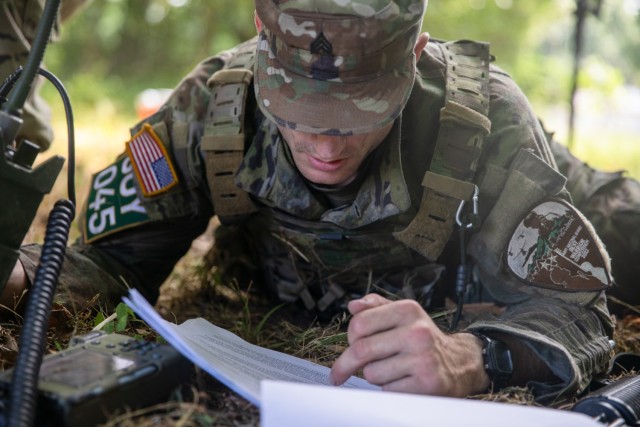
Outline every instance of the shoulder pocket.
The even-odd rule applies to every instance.
[[[475,257],[489,273],[497,273],[502,269],[504,249],[507,245],[516,226],[535,204],[549,197],[558,195],[563,191],[566,180],[562,175],[546,162],[529,150],[522,149],[515,157],[505,179],[496,202],[487,215],[480,230],[471,237],[469,244],[469,253]],[[482,192],[479,199],[482,204]]]

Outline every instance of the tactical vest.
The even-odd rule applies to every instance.
[[[233,224],[260,209],[260,214],[242,224],[264,271],[262,275],[281,300],[290,301],[301,299],[307,308],[322,311],[372,291],[414,299],[428,307],[434,286],[443,278],[444,266],[436,264],[456,225],[466,226],[461,217],[463,207],[477,197],[477,187],[472,183],[485,136],[490,133],[489,108],[489,44],[463,41],[438,44],[446,61],[446,89],[445,102],[440,114],[440,128],[431,163],[422,181],[423,195],[419,207],[390,221],[354,230],[347,230],[332,224],[302,220],[255,204],[247,194],[235,186],[234,178],[245,152],[245,105],[251,89],[253,45],[245,45],[207,82],[212,91],[202,145],[206,158],[208,179],[215,210],[223,226]]]

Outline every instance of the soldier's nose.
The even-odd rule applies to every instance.
[[[330,158],[334,157],[343,151],[345,146],[345,142],[343,137],[337,137],[323,136],[321,135],[314,139],[312,143],[313,143],[316,153],[320,156],[326,158]]]

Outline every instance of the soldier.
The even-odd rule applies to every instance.
[[[29,1],[23,0],[0,0],[0,83],[16,71],[18,67],[25,65],[34,39],[40,18],[44,9],[46,0]],[[18,140],[26,139],[38,145],[42,151],[48,149],[53,139],[53,132],[50,125],[51,117],[51,110],[39,93],[41,83],[39,79],[32,89],[23,108],[22,115],[23,123],[18,136]],[[52,42],[59,39],[60,25],[75,13],[88,0],[64,0],[61,4],[60,13],[51,37]]]
[[[215,213],[221,221],[215,239],[222,261],[236,259],[230,248],[241,239],[258,267],[253,278],[280,298],[321,314],[347,310],[352,314],[348,329],[349,347],[332,366],[331,381],[338,385],[360,369],[367,380],[388,390],[459,397],[509,385],[526,385],[543,401],[584,389],[592,377],[608,368],[612,327],[604,292],[611,284],[609,259],[589,222],[570,204],[564,178],[557,170],[542,129],[523,94],[507,74],[491,64],[487,44],[469,42],[435,43],[421,29],[426,0],[356,1],[264,0],[255,1],[257,38],[200,63],[156,114],[134,127],[124,154],[93,177],[90,195],[81,215],[83,239],[68,250],[59,283],[61,302],[82,304],[99,292],[103,301],[117,302],[131,285],[155,302],[160,285]],[[495,301],[504,307],[502,314],[484,316],[448,333],[437,327],[427,312],[450,294],[462,301]],[[33,279],[40,247],[25,246],[3,296],[6,303]],[[558,227],[537,227],[525,218],[554,217]],[[527,255],[540,241],[545,243],[544,252]]]
[[[624,171],[610,172],[594,169],[571,154],[567,148],[553,140],[553,135],[548,135],[551,148],[559,169],[567,178],[567,188],[571,194],[574,205],[587,216],[597,231],[612,260],[612,273],[615,280],[614,286],[607,292],[610,310],[618,315],[623,316],[629,312],[627,305],[640,305],[640,294],[637,289],[637,279],[640,275],[640,265],[637,261],[640,255],[640,184],[638,180],[624,175]]]

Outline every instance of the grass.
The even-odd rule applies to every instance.
[[[179,323],[191,317],[200,316],[230,330],[251,342],[311,360],[329,366],[347,345],[345,330],[346,316],[328,324],[320,325],[311,318],[293,316],[291,307],[286,305],[276,306],[253,289],[233,283],[219,283],[217,272],[202,260],[213,243],[210,232],[198,239],[163,286],[157,308],[163,317]],[[250,426],[259,424],[258,410],[198,370],[188,388],[160,405],[135,412],[128,412],[110,420],[109,426],[175,425],[190,426]],[[83,206],[91,175],[110,163],[120,153],[129,135],[128,128],[136,119],[117,114],[114,106],[106,101],[79,111],[76,124],[76,172],[78,211]],[[575,151],[592,165],[612,170],[628,169],[632,176],[640,178],[640,139],[637,134],[620,137],[582,135]],[[115,313],[82,312],[72,315],[63,311],[48,336],[48,352],[54,352],[65,347],[70,335],[86,333],[98,322]],[[41,242],[46,218],[55,200],[66,196],[66,178],[63,172],[55,184],[52,194],[45,197],[33,225],[26,238],[26,242]],[[16,354],[20,325],[19,321],[0,324],[0,368],[8,368]],[[157,336],[127,311],[115,314],[117,318],[107,325],[128,335],[154,340]],[[627,351],[640,351],[640,327],[636,317],[620,319],[616,337],[619,344]],[[524,389],[510,389],[502,393],[478,396],[483,399],[533,405],[532,396]],[[50,151],[40,156],[39,161],[53,155],[67,156],[65,123],[61,117],[55,116],[54,126],[57,137]],[[74,226],[71,241],[79,235]],[[604,140],[615,141],[615,149],[612,143],[602,144]]]
[[[573,145],[573,151],[576,156],[585,160],[591,167],[608,171],[615,171],[622,170],[627,171],[627,176],[640,180],[640,135],[618,134],[611,134],[607,142],[596,136],[590,136],[584,135],[577,143]]]
[[[592,106],[593,111],[588,111],[586,106],[578,110],[573,140],[570,144],[568,138],[568,121],[566,111],[558,107],[541,107],[537,108],[547,129],[555,133],[555,139],[568,146],[574,154],[594,168],[606,171],[614,171],[625,170],[631,178],[640,179],[640,128],[638,124],[638,118],[630,118],[632,113],[627,112],[632,108],[622,108],[614,109],[609,113],[601,107],[597,108]]]
[[[636,134],[626,131],[608,130],[592,133],[585,129],[578,129],[574,137],[574,141],[569,147],[574,155],[581,159],[595,169],[600,169],[606,171],[626,171],[626,175],[636,179],[640,179],[640,132]],[[560,136],[560,141],[566,139],[561,133]]]

